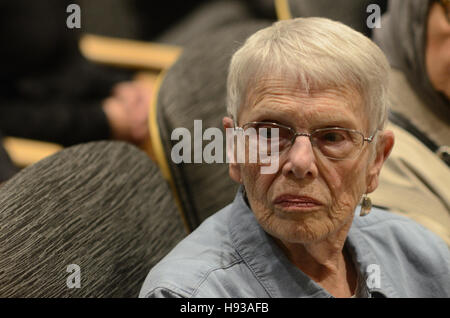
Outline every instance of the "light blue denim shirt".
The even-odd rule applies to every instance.
[[[291,263],[269,235],[262,229],[239,191],[234,202],[207,219],[193,232],[181,242],[151,270],[144,283],[139,297],[243,297],[332,297],[328,292],[307,276]],[[352,256],[359,275],[357,297],[450,297],[450,257],[447,245],[437,236],[409,219],[379,209],[373,208],[369,216],[361,217],[356,213],[345,246]]]

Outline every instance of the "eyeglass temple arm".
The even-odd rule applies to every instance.
[[[377,129],[370,137],[364,137],[364,141],[366,141],[370,143],[372,142],[378,132],[382,130],[381,129]]]

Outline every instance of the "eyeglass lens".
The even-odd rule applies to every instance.
[[[355,131],[342,128],[330,128],[328,129],[320,129],[313,131],[311,135],[307,134],[311,142],[313,147],[326,157],[334,159],[342,159],[351,158],[359,153],[364,142],[364,136],[360,133]],[[267,145],[267,149],[278,149],[279,153],[289,149],[298,137],[305,134],[298,134],[291,128],[271,123],[250,123],[244,126],[247,132],[249,128],[253,128],[258,138],[258,144],[262,143]]]

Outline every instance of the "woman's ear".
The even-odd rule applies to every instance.
[[[375,157],[369,166],[367,178],[367,186],[366,193],[370,193],[374,191],[378,187],[379,179],[379,175],[381,171],[383,165],[386,160],[389,156],[393,148],[394,144],[395,137],[393,132],[389,130],[385,130],[378,134],[377,143],[375,147],[376,152]]]
[[[222,121],[224,129],[226,133],[226,152],[229,164],[229,174],[232,180],[238,183],[241,183],[241,176],[240,167],[238,163],[236,162],[234,142],[235,142],[234,134],[231,132],[234,128],[234,123],[232,118],[228,117],[224,117]]]

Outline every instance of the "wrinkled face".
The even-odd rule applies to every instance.
[[[428,17],[427,37],[426,58],[426,65],[428,74],[431,82],[434,88],[445,95],[450,99],[450,24],[445,15],[446,14],[444,8],[438,3],[432,3]]]
[[[338,161],[322,157],[314,151],[308,138],[300,135],[286,152],[280,155],[279,170],[274,174],[262,174],[258,164],[236,164],[230,168],[230,177],[244,185],[252,209],[261,226],[270,234],[276,238],[294,243],[304,243],[320,240],[337,231],[353,219],[354,210],[363,194],[375,190],[370,188],[372,174],[377,173],[371,166],[369,158],[372,150],[366,143],[359,156],[355,159]],[[368,131],[368,124],[360,95],[355,91],[344,89],[329,89],[306,93],[292,81],[288,82],[277,79],[260,80],[249,93],[246,104],[239,116],[239,125],[254,121],[265,121],[276,122],[293,128],[299,132],[310,132],[315,129],[330,127],[342,127],[360,131],[367,137],[374,133]]]

